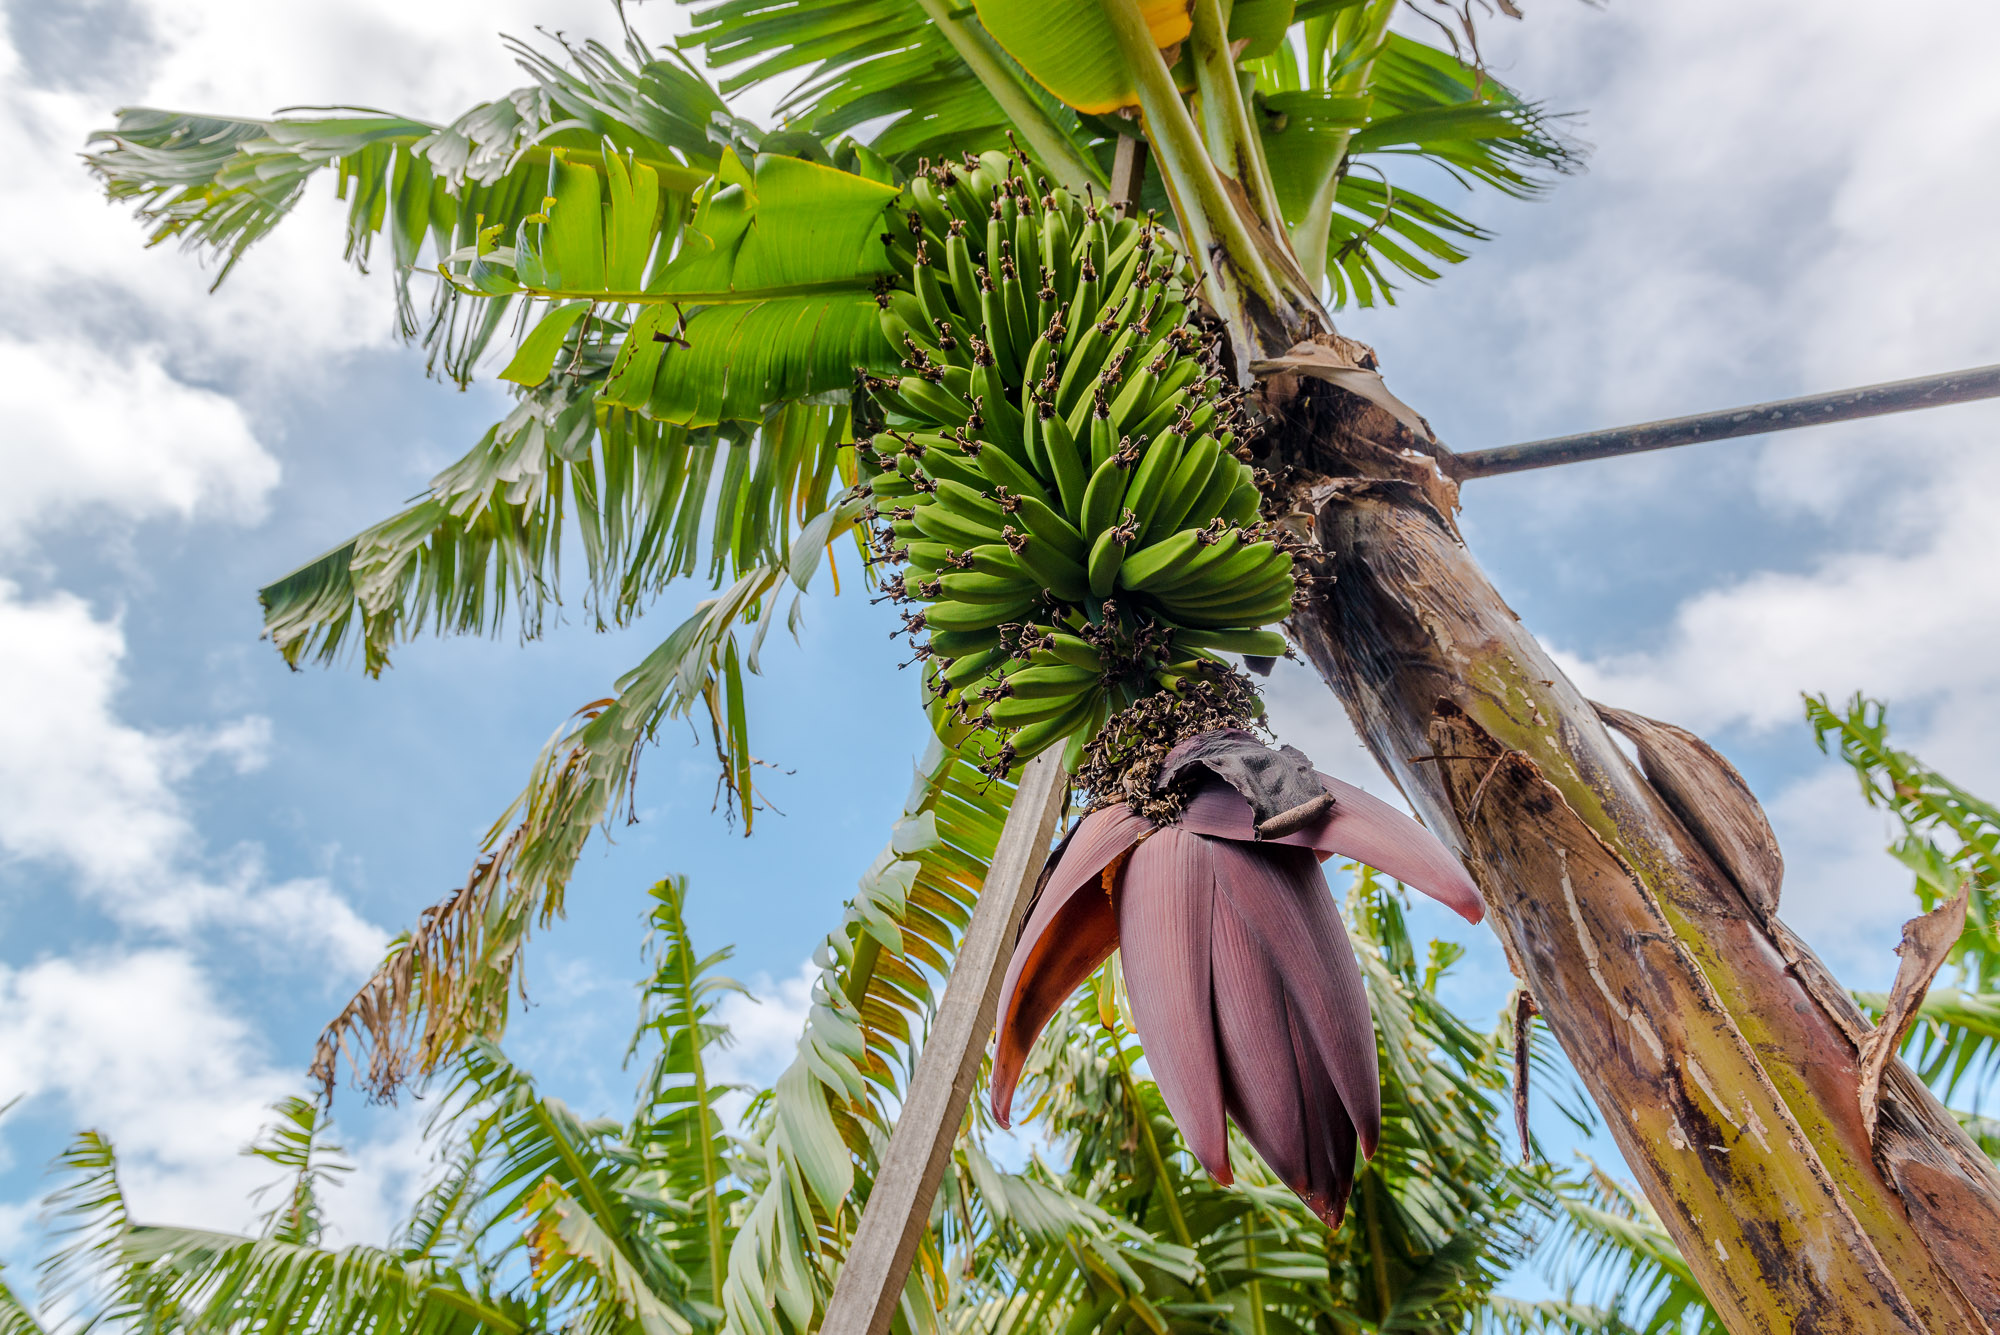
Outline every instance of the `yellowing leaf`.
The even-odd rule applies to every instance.
[[[987,30],[1032,76],[1058,98],[1079,111],[1102,114],[1137,104],[1136,87],[1109,22],[1097,0],[975,0],[974,9]],[[1189,0],[1141,0],[1140,7],[1155,45],[1164,49],[1184,40],[1192,29]]]

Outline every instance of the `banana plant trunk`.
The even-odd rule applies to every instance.
[[[1763,814],[1731,766],[1686,731],[1587,702],[1500,598],[1461,541],[1446,458],[1419,417],[1370,388],[1374,356],[1309,313],[1294,347],[1236,347],[1238,366],[1266,371],[1257,383],[1269,424],[1259,449],[1296,528],[1316,541],[1310,589],[1289,626],[1294,640],[1346,707],[1354,726],[1427,824],[1462,856],[1480,888],[1510,964],[1576,1067],[1625,1157],[1725,1324],[1733,1331],[2000,1331],[2000,1173],[1900,1061],[1891,1063],[1872,1131],[1862,1111],[1860,1048],[1871,1028],[1824,968],[1776,918],[1781,862]],[[1633,744],[1636,764],[1612,737],[1614,726]]]

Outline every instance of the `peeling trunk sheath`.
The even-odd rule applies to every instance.
[[[1446,523],[1407,481],[1344,477],[1299,489],[1315,511],[1327,578],[1292,626],[1294,638],[1346,705],[1358,731],[1433,829],[1467,858],[1510,959],[1578,1068],[1636,1174],[1725,1322],[1734,1331],[1841,1329],[1974,1332],[2000,1330],[2000,1179],[1915,1080],[1895,1081],[1897,1143],[1868,1137],[1859,1112],[1856,1046],[1836,1002],[1808,990],[1756,911],[1613,743],[1594,711],[1517,621]],[[1472,810],[1472,791],[1492,763],[1418,759],[1471,754],[1482,741],[1507,777]],[[1286,454],[1326,458],[1329,442],[1307,442]],[[1462,735],[1443,745],[1437,731],[1448,714]]]
[[[1439,463],[1450,476],[1461,481],[1571,463],[1973,401],[2000,396],[2000,364],[1964,370],[1494,448],[1442,455]]]

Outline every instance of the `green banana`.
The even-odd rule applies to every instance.
[[[934,481],[941,483],[948,480],[977,489],[987,486],[987,478],[976,463],[965,455],[953,444],[946,447],[933,446],[924,450],[919,459],[902,456]]]
[[[926,537],[961,548],[973,547],[1001,541],[999,526],[987,526],[933,503],[916,507],[915,523],[917,531]]]
[[[1018,377],[1022,364],[1012,339],[1003,299],[993,286],[990,272],[979,293],[981,318],[986,330],[985,335],[997,375],[995,380]],[[989,397],[989,412],[994,405]],[[988,265],[995,258],[989,254]]]
[[[1101,651],[1080,637],[1061,631],[1052,632],[1047,651],[1063,662],[1097,671],[1102,671],[1104,663]]]
[[[1281,570],[1274,576],[1262,574],[1256,581],[1244,583],[1226,591],[1191,594],[1185,590],[1169,595],[1154,595],[1169,619],[1180,620],[1187,615],[1198,614],[1210,617],[1260,608],[1273,603],[1289,603],[1296,593],[1296,579],[1288,572]]]
[[[1068,292],[1074,287],[1074,272],[1071,259],[1071,241],[1067,219],[1062,211],[1058,210],[1047,214],[1042,226],[1042,264],[1046,285],[1059,292]],[[1040,321],[1045,327],[1048,319],[1045,315]]]
[[[1025,570],[1056,598],[1068,603],[1081,603],[1088,595],[1087,577],[1083,565],[1068,558],[1052,543],[1031,534],[1024,539],[1016,538],[1022,544],[1014,553],[1021,567]]]
[[[1076,727],[1068,733],[1062,754],[1064,767],[1071,772],[1075,771],[1081,762],[1084,745],[1101,730],[1108,718],[1112,707],[1111,696],[1107,693],[1100,693]]]
[[[1012,603],[967,603],[951,600],[930,604],[923,613],[925,626],[942,631],[973,631],[992,628],[1024,619],[1034,608],[1034,598],[1019,598]]]
[[[1055,347],[1045,332],[1035,337],[1024,360],[1021,379],[1024,391],[1041,380],[1055,354]]]
[[[1034,699],[1075,695],[1081,687],[1086,687],[1101,680],[1101,673],[1084,667],[1062,665],[1023,668],[1004,675],[1003,679],[1015,698]]]
[[[1224,454],[1219,456],[1202,490],[1179,521],[1182,527],[1203,527],[1220,515],[1230,495],[1237,485],[1241,464],[1231,456]]]
[[[1096,326],[1093,316],[1097,306],[1097,276],[1086,260],[1074,285],[1072,299],[1065,315],[1068,331],[1061,351],[1066,362],[1075,355],[1078,348]]]
[[[1089,555],[1086,571],[1090,593],[1094,599],[1108,598],[1113,591],[1126,549],[1118,529],[1107,527],[1098,536]]]
[[[986,436],[991,439],[1001,439],[1017,442],[1021,439],[1023,424],[1022,412],[1014,403],[998,365],[975,366],[973,381],[982,415],[987,425]]]
[[[1267,540],[1239,546],[1216,561],[1203,564],[1195,581],[1178,576],[1162,580],[1154,592],[1178,595],[1184,583],[1198,583],[1202,589],[1223,589],[1248,587],[1273,577],[1275,573],[1291,573],[1291,559]]]
[[[1292,612],[1292,598],[1288,595],[1282,598],[1274,598],[1269,604],[1230,609],[1175,612],[1171,620],[1183,626],[1196,629],[1224,629],[1260,626],[1285,619]]]
[[[912,276],[912,286],[928,319],[933,327],[949,321],[954,314],[938,281],[933,263],[923,263],[915,266]]]
[[[1038,290],[1043,284],[1041,265],[1041,228],[1037,222],[1038,215],[1033,209],[1023,209],[1015,219],[1013,237],[1013,258],[1024,295]]]
[[[1159,600],[1170,617],[1177,618],[1185,613],[1220,614],[1231,610],[1257,608],[1278,600],[1281,594],[1288,603],[1296,591],[1295,577],[1281,569],[1275,576],[1260,576],[1257,580],[1211,593],[1191,594],[1185,590],[1169,595],[1158,595]]]
[[[1178,464],[1182,450],[1182,438],[1176,433],[1169,431],[1153,437],[1144,455],[1129,479],[1122,505],[1134,513],[1137,531],[1143,534],[1147,531],[1163,486]]]
[[[1010,740],[1017,758],[1026,760],[1038,754],[1075,733],[1087,720],[1098,702],[1098,694],[1086,694],[1077,701],[1073,709],[1055,717],[1026,725],[1013,734]]]
[[[1107,456],[1096,467],[1085,490],[1077,527],[1084,538],[1093,542],[1116,523],[1127,481],[1126,470],[1114,456]]]
[[[1110,416],[1120,431],[1137,431],[1136,418],[1143,422],[1145,416],[1137,410],[1152,399],[1159,377],[1149,369],[1149,364],[1142,364],[1140,368],[1129,376],[1112,401]]]
[[[934,654],[948,658],[957,659],[992,649],[999,644],[999,634],[996,627],[973,631],[944,631],[933,629],[928,641],[928,646]]]
[[[1204,546],[1197,543],[1197,550],[1153,579],[1145,591],[1159,598],[1183,587],[1208,585],[1212,573],[1224,569],[1239,550],[1241,536],[1233,530]]]
[[[978,454],[977,464],[987,482],[994,486],[1004,486],[1012,495],[1037,497],[1047,504],[1049,499],[1040,479],[1022,465],[1009,453],[995,446],[989,445]]]
[[[1153,583],[1198,552],[1200,534],[1194,530],[1181,530],[1161,541],[1144,546],[1138,551],[1127,556],[1122,565],[1120,583],[1137,592],[1147,592]]]
[[[972,549],[967,555],[970,564],[967,568],[973,571],[998,577],[1025,580],[1032,579],[1010,548],[1003,543],[980,546]]]
[[[1188,401],[1188,390],[1182,389],[1168,396],[1156,407],[1150,410],[1133,429],[1132,433],[1136,438],[1147,439],[1166,432],[1178,418],[1183,407]]]
[[[905,376],[896,383],[895,391],[902,400],[914,410],[914,415],[941,423],[961,423],[972,415],[972,405],[959,396],[944,388],[916,376]]]
[[[1292,564],[1288,556],[1264,541],[1226,554],[1219,560],[1204,563],[1199,574],[1189,577],[1184,570],[1171,572],[1148,591],[1164,602],[1185,603],[1243,601],[1293,575]]]
[[[1030,495],[1017,498],[1017,515],[1030,536],[1044,537],[1067,558],[1080,565],[1087,557],[1088,545],[1075,527],[1066,519],[1040,500]]]
[[[1239,525],[1251,523],[1258,518],[1261,512],[1262,494],[1254,482],[1239,482],[1222,508],[1221,517],[1230,523]]]
[[[1009,660],[1008,650],[997,646],[962,658],[955,659],[940,675],[947,684],[954,687],[962,687],[985,676],[993,668]]]
[[[945,235],[949,226],[949,217],[939,197],[935,183],[926,176],[918,175],[912,179],[910,189],[918,213],[928,231],[939,236]]]
[[[945,241],[945,251],[952,294],[959,309],[969,322],[979,319],[980,306],[974,263],[961,227],[948,230]]]
[[[1038,591],[1039,585],[1023,573],[1011,578],[971,570],[945,572],[937,578],[946,597],[969,603],[1009,603],[1018,601]]]
[[[1003,508],[981,489],[950,479],[942,479],[937,482],[936,502],[965,518],[991,525],[997,532],[1006,522]]]
[[[1151,542],[1180,528],[1182,520],[1200,497],[1221,450],[1213,436],[1203,436],[1187,449],[1172,475],[1163,487],[1160,498],[1144,539]]]
[[[1185,628],[1174,631],[1174,644],[1190,648],[1215,650],[1253,656],[1280,657],[1287,651],[1288,641],[1281,633],[1263,630],[1204,630]]]
[[[1110,338],[1100,325],[1092,322],[1074,344],[1063,349],[1063,370],[1059,380],[1055,403],[1057,411],[1067,416],[1071,415],[1079,403],[1089,400],[1089,391],[1105,361],[1104,353]]]
[[[1089,695],[1088,689],[1077,689],[1067,694],[1032,698],[1006,697],[993,701],[985,710],[984,717],[993,726],[1004,728],[1016,728],[1024,725],[1062,716],[1073,708],[1079,695]]]
[[[955,553],[953,549],[943,544],[919,541],[908,544],[905,560],[911,567],[930,573],[945,568],[946,564]]]
[[[976,369],[973,365],[954,362],[941,366],[940,379],[936,382],[946,391],[966,401],[969,410],[974,406],[972,400],[981,392],[975,386]]]
[[[1119,438],[1116,429],[1108,415],[1093,414],[1090,424],[1090,466],[1094,472],[1106,464],[1117,451]],[[1119,490],[1122,494],[1122,483]]]
[[[1021,358],[1015,365],[1017,370],[1025,368],[1027,351],[1036,339],[1036,327],[1032,322],[1023,281],[1015,268],[1016,262],[1012,253],[1014,249],[1010,243],[1002,262],[999,284],[1002,307],[1007,320],[1010,346]]]
[[[1056,415],[1041,422],[1043,449],[1051,469],[1063,511],[1072,514],[1081,514],[1090,475],[1072,434],[1061,416]]]
[[[1253,523],[1261,503],[1249,471],[1229,455],[1234,420],[1220,382],[1204,369],[1191,314],[1192,273],[1163,231],[1052,189],[1038,199],[1010,157],[989,151],[968,168],[949,165],[919,175],[907,190],[908,239],[891,230],[888,262],[902,281],[879,296],[881,330],[911,375],[869,383],[897,436],[869,440],[855,450],[856,471],[875,488],[876,557],[906,562],[899,596],[920,599],[934,661],[923,673],[933,727],[989,770],[1061,742],[1072,761],[1113,710],[1219,668],[1215,652],[1282,651],[1282,638],[1252,628],[1286,615],[1296,585],[1287,556],[1213,517]],[[1148,619],[1160,619],[1178,639],[1137,638]],[[1023,629],[1002,646],[998,628],[1016,621]]]

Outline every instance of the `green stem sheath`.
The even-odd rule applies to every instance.
[[[1397,0],[1369,0],[1348,21],[1331,20],[1322,38],[1311,45],[1309,75],[1314,81],[1324,76],[1328,39],[1339,40],[1335,52],[1354,51],[1347,64],[1329,77],[1325,91],[1344,96],[1366,96],[1372,83],[1375,61],[1387,39],[1389,22],[1397,7]],[[1317,290],[1326,275],[1332,211],[1352,135],[1352,130],[1341,132],[1337,146],[1290,240],[1306,277]]]
[[[957,15],[970,12],[969,6],[960,7],[941,0],[917,0],[922,7],[1027,142],[1028,147],[1061,184],[1080,195],[1088,184],[1103,189],[1106,183],[1096,164],[1081,154],[996,53],[992,40],[980,29],[976,31]]]
[[[1242,187],[1254,211],[1269,234],[1279,236],[1284,225],[1275,190],[1249,110],[1231,51],[1220,0],[1193,0],[1191,48],[1209,157],[1225,174],[1234,178]]]

